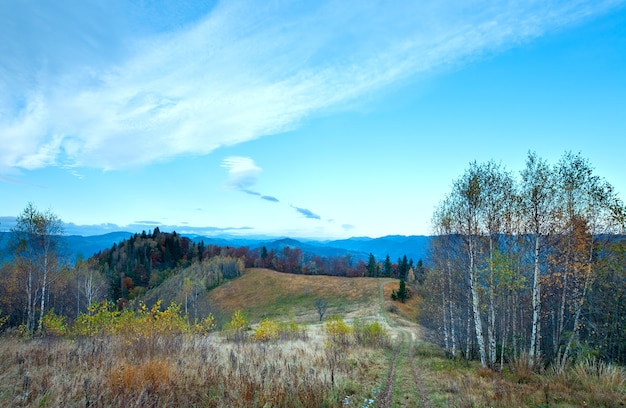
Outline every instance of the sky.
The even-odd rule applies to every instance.
[[[432,212],[471,163],[494,160],[518,175],[530,150],[554,165],[567,150],[588,158],[596,173],[611,183],[622,199],[626,199],[626,0],[380,1],[266,1],[64,0],[4,0],[0,6],[0,231],[30,203],[59,216],[72,231],[104,232],[118,230],[137,232],[157,226],[183,233],[334,239],[356,236],[430,235]]]

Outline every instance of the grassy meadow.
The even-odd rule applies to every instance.
[[[354,278],[323,276],[297,275],[256,268],[249,270],[240,278],[228,282],[210,291],[208,295],[209,302],[218,315],[229,317],[233,310],[242,310],[251,321],[259,321],[265,318],[295,318],[299,321],[314,323],[319,320],[315,305],[316,299],[324,299],[328,305],[327,315],[337,314],[342,315],[355,314],[366,315],[375,315],[379,310],[379,280],[374,278]]]
[[[261,269],[253,269],[207,293],[211,303],[223,316],[223,322],[189,326],[175,308],[161,310],[144,308],[133,315],[95,309],[79,329],[63,331],[58,321],[56,335],[25,340],[15,333],[0,337],[0,406],[33,407],[437,407],[618,407],[626,406],[626,376],[622,368],[591,361],[581,362],[560,374],[547,370],[537,374],[521,361],[511,362],[500,372],[480,368],[477,363],[448,359],[439,347],[425,341],[423,330],[415,321],[419,314],[420,299],[416,296],[405,303],[390,301],[390,292],[397,288],[397,281],[385,279],[290,275]],[[321,324],[314,303],[319,297],[328,301],[328,310]]]

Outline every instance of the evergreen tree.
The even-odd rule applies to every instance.
[[[366,267],[368,277],[378,277],[379,273],[379,267],[377,262],[373,254],[371,252],[369,255],[369,259],[368,263]]]
[[[267,261],[268,255],[267,248],[264,246],[263,245],[261,253],[262,267],[267,267]]]
[[[407,279],[407,275],[410,268],[408,260],[406,254],[405,254],[401,260],[399,257],[398,262],[397,277],[402,280],[406,280]]]
[[[387,255],[383,264],[382,276],[389,277],[393,276],[392,275],[392,264],[390,260],[390,256],[388,255]]]
[[[400,280],[399,289],[393,291],[391,296],[392,300],[398,300],[402,302],[403,303],[410,298],[410,294],[406,286],[406,284],[404,280]]]

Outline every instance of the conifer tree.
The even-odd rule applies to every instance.
[[[393,276],[392,275],[392,266],[389,255],[387,255],[383,264],[382,276],[389,277]]]
[[[368,277],[378,277],[379,273],[379,267],[377,262],[373,254],[371,252],[369,255],[369,260],[366,268],[367,272]]]

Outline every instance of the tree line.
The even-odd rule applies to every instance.
[[[73,265],[63,258],[63,222],[51,211],[40,211],[30,202],[17,218],[8,248],[10,261],[0,265],[0,318],[8,321],[9,326],[22,326],[25,333],[32,335],[41,331],[45,313],[49,310],[72,319],[88,311],[89,305],[106,300],[113,302],[121,309],[141,298],[149,305],[160,299],[177,302],[183,305],[185,314],[192,314],[195,319],[207,312],[209,307],[201,295],[208,290],[242,274],[246,267],[264,267],[287,273],[358,277],[390,277],[410,281],[424,278],[424,268],[421,259],[416,265],[405,256],[393,264],[388,256],[380,263],[371,253],[367,264],[362,260],[355,261],[352,256],[323,257],[306,253],[300,249],[286,246],[280,250],[272,249],[207,245],[202,241],[196,242],[175,232],[161,232],[158,227],[152,231],[137,233],[88,259],[79,258]]]
[[[504,363],[520,358],[533,367],[550,364],[561,370],[574,359],[594,357],[626,363],[626,304],[626,242],[623,237],[625,216],[624,205],[608,182],[595,174],[588,160],[577,154],[565,153],[556,164],[550,165],[534,153],[529,153],[525,167],[517,177],[496,162],[474,163],[453,183],[451,191],[438,205],[433,216],[432,266],[427,273],[422,290],[425,299],[423,321],[435,330],[450,357],[477,358],[484,367],[501,368]]]

